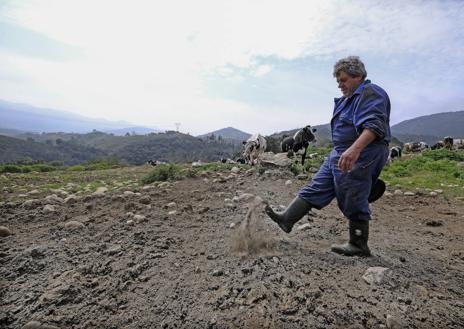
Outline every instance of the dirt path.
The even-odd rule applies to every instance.
[[[225,173],[187,179],[151,188],[133,187],[104,192],[99,196],[80,194],[70,201],[69,194],[58,192],[56,198],[44,199],[52,192],[42,192],[29,198],[37,201],[26,202],[14,193],[3,193],[0,205],[0,223],[11,231],[12,235],[0,238],[0,328],[21,328],[30,321],[42,322],[29,324],[29,328],[366,328],[464,328],[464,201],[447,201],[443,196],[385,196],[373,205],[374,219],[371,226],[370,246],[374,256],[369,258],[348,258],[329,252],[330,244],[344,241],[347,236],[347,224],[334,203],[302,220],[290,235],[283,234],[265,215],[249,193],[259,196],[274,205],[286,205],[305,182],[296,180],[290,173],[242,174]],[[369,267],[389,268],[380,284],[368,284],[362,276]],[[244,231],[241,225],[248,215],[250,231]]]

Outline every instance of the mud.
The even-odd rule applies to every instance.
[[[0,222],[11,234],[0,238],[0,327],[10,329],[26,326],[37,328],[350,328],[464,328],[464,202],[440,195],[432,197],[422,190],[412,196],[398,195],[384,196],[372,206],[374,217],[371,224],[370,247],[374,255],[369,258],[348,258],[330,252],[330,244],[346,241],[347,225],[335,203],[320,211],[315,211],[298,223],[290,235],[285,234],[264,215],[259,198],[249,201],[240,200],[239,196],[247,192],[270,202],[273,206],[286,205],[306,181],[295,180],[291,173],[277,171],[270,175],[246,174],[244,170],[236,176],[227,172],[146,188],[134,186],[111,189],[101,195],[75,194],[75,199],[44,198],[53,193],[41,190],[24,197],[12,187],[1,191]],[[379,284],[370,285],[361,277],[371,267],[389,268],[388,273]],[[53,199],[53,211],[43,209]],[[72,185],[66,192],[73,193]],[[284,184],[290,178],[293,184]]]

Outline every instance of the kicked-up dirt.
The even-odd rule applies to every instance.
[[[423,191],[403,195],[388,193],[374,204],[369,243],[373,256],[368,258],[346,257],[330,252],[330,245],[347,240],[347,223],[334,203],[320,211],[314,211],[300,221],[289,235],[284,233],[262,212],[264,199],[275,207],[287,204],[306,182],[285,171],[271,170],[262,174],[242,168],[236,173],[226,172],[206,173],[201,177],[147,186],[117,184],[96,193],[77,191],[74,183],[55,190],[39,189],[31,192],[33,183],[29,182],[29,191],[18,192],[14,188],[3,188],[0,195],[0,328],[203,328],[464,328],[464,202]],[[377,273],[369,278],[367,270]]]

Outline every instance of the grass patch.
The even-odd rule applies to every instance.
[[[400,159],[385,167],[381,175],[384,180],[392,186],[398,186],[408,189],[414,189],[419,188],[424,189],[442,189],[454,195],[464,195],[464,166],[458,163],[464,160],[464,153],[445,150],[431,150],[415,156],[409,159]]]

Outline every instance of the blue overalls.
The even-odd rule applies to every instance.
[[[326,206],[336,197],[340,210],[349,220],[371,220],[368,198],[372,184],[377,180],[388,158],[388,145],[391,140],[391,133],[389,124],[390,110],[390,104],[389,97],[383,89],[366,79],[355,91],[351,97],[336,98],[333,116],[331,121],[332,139],[334,147],[331,152],[309,184],[304,187],[299,191],[298,196],[312,204],[315,208],[320,209]],[[375,133],[377,138],[364,149],[350,172],[342,172],[338,167],[338,161],[342,153],[354,143],[361,133],[366,128]]]

